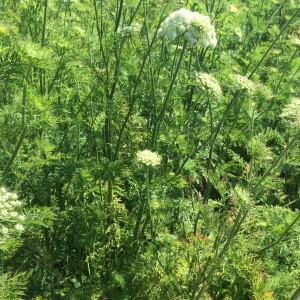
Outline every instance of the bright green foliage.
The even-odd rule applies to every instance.
[[[0,300],[21,299],[131,299],[197,300],[202,299],[290,299],[299,286],[300,278],[300,185],[300,112],[300,6],[296,0],[206,0],[202,1],[116,0],[2,0],[0,6],[0,183],[17,194],[22,203],[20,210],[26,217],[18,233],[13,232],[2,240],[6,229],[0,232]],[[163,35],[159,29],[165,18],[182,7],[204,15],[191,21],[192,14],[187,13],[175,22],[164,22]],[[0,210],[0,229],[7,227],[6,212]],[[191,43],[196,36],[202,43]],[[218,38],[215,46],[214,29]]]
[[[6,273],[0,276],[0,293],[1,291],[0,299],[2,300],[13,299],[15,300],[24,299],[26,286],[26,278],[24,274],[16,274],[12,275],[10,274]]]

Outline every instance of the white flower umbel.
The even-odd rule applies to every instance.
[[[184,8],[182,8],[170,14],[162,23],[158,31],[158,37],[165,38],[173,42],[177,37],[184,37],[189,46],[193,47],[198,45],[202,47],[210,47],[215,48],[217,44],[217,39],[216,35],[215,28],[211,23],[210,17],[201,14],[197,12],[193,12]]]
[[[147,166],[151,166],[153,167],[158,166],[161,162],[161,157],[156,153],[149,150],[145,150],[141,151],[138,151],[137,154],[137,161]]]
[[[21,215],[20,212],[22,205],[21,201],[17,200],[18,198],[17,194],[8,192],[3,186],[0,190],[0,244],[7,239],[10,235],[15,234],[19,235],[20,233],[24,231],[24,227],[21,223],[25,221],[25,217],[22,213]]]
[[[283,111],[282,109],[281,117],[288,119],[289,119],[294,126],[300,127],[300,98],[294,97],[293,97],[288,105],[284,107]]]
[[[141,25],[137,23],[134,23],[129,26],[125,26],[123,27],[118,29],[118,33],[122,35],[123,36],[128,36],[132,35],[137,34],[141,31],[142,27]]]
[[[244,76],[237,74],[232,76],[233,79],[237,88],[244,89],[249,95],[253,95],[255,94],[257,90],[257,86],[256,83]]]
[[[202,72],[196,74],[196,82],[199,87],[204,90],[211,96],[217,99],[220,99],[222,96],[222,90],[218,82],[212,75],[207,73]]]

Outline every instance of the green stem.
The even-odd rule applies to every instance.
[[[266,51],[262,56],[258,63],[257,63],[248,77],[250,79],[252,78],[254,74],[261,65],[264,60],[276,43],[283,33],[296,17],[300,11],[300,8],[298,8],[291,18],[276,37]],[[224,122],[226,117],[237,100],[238,96],[240,95],[241,91],[235,93],[235,95],[227,107],[225,112],[216,129],[215,132],[214,136],[212,137],[212,141],[209,156],[209,165],[211,162],[212,156],[212,152],[215,141],[220,129]],[[183,163],[176,172],[177,175],[182,169],[189,159],[193,157],[193,156],[198,150],[198,145],[193,153],[189,154],[183,162]]]
[[[43,22],[42,37],[41,44],[43,48],[45,45],[46,26],[47,16],[48,4],[48,0],[45,0],[44,5],[44,13]]]
[[[251,51],[254,54],[257,48],[260,44],[260,41],[263,36],[267,31],[269,27],[272,23],[273,18],[274,18],[277,13],[283,6],[284,5],[279,5],[274,11],[270,17],[269,18],[267,23],[265,27],[265,30],[257,36],[254,42],[255,46]],[[246,68],[245,73],[246,74],[249,69],[255,55],[252,55],[252,57]],[[245,40],[246,40],[247,36],[244,36]]]
[[[26,106],[27,90],[27,84],[25,80],[24,80],[23,84],[23,88],[22,103],[22,119],[21,124],[22,128],[25,128],[26,124]]]
[[[248,178],[248,187],[250,188],[251,186],[253,173],[254,163],[254,157],[252,154],[251,156],[249,169]],[[250,140],[252,140],[254,136],[254,132],[255,114],[255,108],[257,107],[254,107],[253,110],[251,117],[250,130]]]
[[[238,233],[242,223],[246,217],[248,212],[248,211],[243,212],[239,211],[228,237],[225,244],[222,249],[220,253],[215,257],[213,263],[210,268],[207,275],[202,279],[198,285],[198,286],[202,286],[201,287],[198,293],[193,292],[193,298],[191,299],[198,300],[199,300],[206,288],[207,282],[208,279],[211,278],[217,268],[222,260],[225,254],[228,250],[234,239],[234,238],[237,234]]]
[[[197,285],[202,287],[197,294],[194,289],[192,300],[199,300],[206,288],[207,283],[209,278],[211,278],[216,269],[220,263],[225,254],[228,250],[234,238],[238,233],[240,229],[242,223],[246,217],[250,209],[245,210],[241,209],[238,214],[236,218],[233,226],[229,234],[224,246],[219,254],[215,258],[213,262],[211,259],[211,266],[209,270],[207,275],[203,277],[203,278]],[[288,151],[292,148],[299,137],[295,136],[285,149],[282,152],[262,177],[260,181],[254,186],[253,191],[253,196],[254,202],[259,195],[261,190],[261,186],[263,182],[270,173],[277,168],[281,161]],[[287,231],[298,221],[298,216],[287,229]],[[284,239],[282,237],[280,240]]]
[[[58,77],[60,71],[63,66],[63,61],[66,50],[63,50],[62,54],[59,61],[56,71],[50,85],[49,85],[47,93],[48,93],[48,95],[51,93],[52,89],[54,86],[55,81],[59,78]]]
[[[48,0],[45,0],[44,3],[44,8],[43,25],[42,31],[41,46],[44,47],[45,45],[46,27],[47,21],[47,16],[48,4]],[[41,69],[43,70],[40,70],[40,91],[41,95],[45,95],[45,70]]]
[[[117,32],[120,22],[123,8],[123,0],[120,0],[120,4],[117,8],[117,16],[115,24],[115,32]]]
[[[26,113],[27,93],[27,84],[26,79],[25,79],[24,78],[23,84],[22,103],[22,109],[21,128],[21,133],[18,141],[14,151],[9,160],[4,170],[4,174],[6,174],[9,170],[19,151],[22,145],[26,132],[27,128],[26,123]],[[29,74],[29,70],[28,70],[26,76],[26,78],[30,75]]]
[[[138,3],[134,12],[130,18],[129,25],[132,23],[141,5],[143,0],[140,0]]]
[[[265,251],[271,248],[282,241],[283,240],[284,240],[287,234],[292,228],[300,218],[300,212],[293,221],[285,230],[277,240],[269,245],[266,246],[261,249],[254,251],[255,253],[260,254]]]
[[[256,185],[253,188],[254,195],[253,198],[256,199],[259,194],[260,193],[262,188],[262,184],[264,181],[270,174],[274,169],[278,169],[277,168],[284,157],[287,153],[299,140],[299,132],[298,134],[294,136],[287,146],[281,153],[273,163],[267,170],[263,175]]]
[[[14,151],[7,164],[4,171],[4,175],[5,173],[6,175],[9,170],[19,151],[22,145],[22,143],[24,139],[27,128],[27,126],[23,127],[23,128],[17,144]]]
[[[291,300],[299,300],[300,298],[300,285],[295,292],[293,294],[291,298]]]
[[[159,22],[154,34],[151,42],[143,59],[138,76],[137,77],[136,82],[134,86],[132,91],[130,93],[132,96],[127,114],[126,115],[124,121],[121,126],[121,127],[117,141],[114,155],[114,159],[116,160],[118,156],[121,144],[121,142],[123,134],[134,108],[134,106],[138,98],[137,94],[136,96],[136,91],[140,83],[140,80],[144,71],[145,66],[148,58],[151,52],[153,46],[156,39],[158,30],[160,25],[161,24],[164,13],[168,5],[167,5],[163,11],[160,18]]]
[[[297,16],[299,14],[300,10],[300,8],[298,8],[290,19],[282,29],[273,41],[264,54],[258,62],[254,67],[252,71],[248,77],[250,79],[251,79],[256,71],[261,65],[264,60],[269,53],[271,51],[275,44],[284,32],[292,22]]]
[[[226,120],[227,117],[231,111],[231,110],[236,104],[241,94],[241,91],[237,91],[234,96],[230,102],[227,106],[225,111],[222,117],[213,133],[210,135],[212,136],[209,154],[207,168],[208,175],[210,173],[212,166],[212,158],[213,152],[217,137],[219,133],[222,126]],[[206,201],[209,199],[211,191],[211,183],[209,179],[208,180],[204,195],[204,201]]]
[[[134,237],[138,244],[139,242],[139,230],[143,214],[144,208],[144,202],[141,198],[141,201],[137,216],[136,223],[134,231]]]
[[[134,237],[138,244],[140,236],[142,236],[147,224],[147,223],[150,218],[151,224],[151,229],[153,229],[152,217],[150,205],[150,171],[149,167],[147,167],[145,185],[146,183],[146,199],[141,198],[140,206],[138,211],[136,223],[134,231]],[[139,234],[140,230],[141,223],[145,206],[145,203],[147,203],[148,207],[147,217],[146,218],[141,231],[141,234]]]
[[[210,126],[211,136],[213,133],[213,117],[211,105],[209,97],[209,95],[207,95],[207,101],[209,110],[210,122]],[[211,191],[211,184],[209,180],[208,180],[204,195],[204,201],[207,201],[210,195]],[[197,229],[201,211],[199,208],[194,224],[194,228],[193,230],[195,235],[197,233]],[[208,173],[210,172],[211,164],[211,159],[209,159],[207,169]]]
[[[298,51],[298,49],[296,48],[289,60],[287,64],[286,64],[281,76],[277,84],[273,90],[274,94],[275,93],[278,91],[284,77],[285,77],[288,70],[292,62],[296,56]]]
[[[177,77],[178,72],[183,59],[184,54],[187,44],[187,42],[185,41],[182,49],[181,52],[174,74],[170,84],[166,95],[164,99],[162,108],[160,112],[154,125],[152,136],[152,148],[155,149],[161,123],[163,119],[165,111],[166,111],[168,101],[172,93],[173,88],[175,81]]]
[[[98,36],[99,46],[100,52],[102,56],[102,59],[104,63],[106,75],[106,79],[108,82],[109,77],[108,64],[108,60],[104,51],[103,42],[103,35],[102,16],[102,0],[101,3],[101,15],[100,24],[99,22],[98,11],[96,3],[96,0],[93,0],[94,10],[96,22],[96,27]]]

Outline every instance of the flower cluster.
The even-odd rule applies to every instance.
[[[141,31],[142,27],[141,25],[137,23],[134,23],[129,26],[125,26],[123,27],[118,29],[118,33],[122,35],[123,36],[128,36],[132,35],[137,34]]]
[[[161,162],[161,157],[156,153],[149,150],[145,150],[141,151],[138,151],[137,154],[137,161],[147,166],[151,166],[153,167],[158,166]]]
[[[290,103],[282,110],[281,117],[289,119],[292,121],[293,125],[300,127],[300,98],[294,97],[293,97]]]
[[[202,15],[196,12],[193,12],[187,9],[181,8],[168,16],[161,25],[158,31],[158,37],[164,37],[172,41],[173,41],[178,37],[183,36],[187,42],[189,46],[193,47],[197,45],[204,47],[210,47],[215,48],[217,44],[217,41],[215,29],[211,22],[210,17]]]
[[[197,73],[196,78],[196,83],[203,89],[208,92],[209,95],[217,99],[220,99],[222,96],[222,90],[218,82],[212,75],[207,73],[201,72],[202,73]]]
[[[23,225],[21,224],[25,219],[24,215],[23,215],[18,212],[23,204],[19,201],[17,195],[13,193],[8,192],[3,186],[0,190],[0,237],[3,236],[3,238],[10,233],[21,233],[24,229]]]
[[[244,76],[237,74],[233,76],[233,79],[238,88],[244,89],[249,95],[253,95],[256,93],[257,89],[257,85],[251,80]]]

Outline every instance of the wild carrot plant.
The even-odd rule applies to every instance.
[[[0,191],[0,253],[3,249],[0,288],[5,299],[285,299],[298,298],[300,276],[299,201],[300,155],[299,151],[300,9],[298,1],[241,1],[207,0],[203,1],[101,0],[3,0],[0,4],[0,183],[8,188]]]

